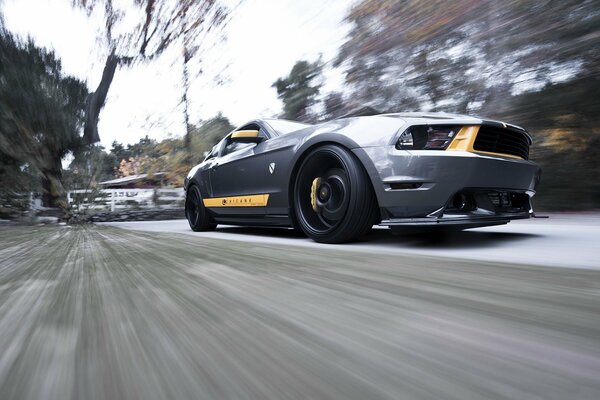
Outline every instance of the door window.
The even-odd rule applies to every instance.
[[[221,156],[224,156],[237,151],[251,147],[257,145],[253,143],[246,143],[232,142],[230,135],[226,140]],[[268,137],[267,132],[261,126],[255,124],[251,125],[245,126],[238,130],[259,130],[259,136],[265,139],[269,138]]]
[[[242,149],[250,147],[254,145],[253,143],[242,143],[230,141],[232,140],[228,138],[222,155],[224,156],[226,155]]]

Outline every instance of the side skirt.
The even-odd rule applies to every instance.
[[[292,227],[292,223],[288,215],[264,215],[250,216],[246,215],[242,216],[226,215],[228,216],[218,216],[214,215],[214,221],[220,224],[248,226],[263,226],[286,227]]]

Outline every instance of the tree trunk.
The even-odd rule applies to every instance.
[[[189,102],[188,93],[190,84],[189,79],[189,71],[188,69],[189,55],[187,47],[184,44],[183,55],[183,93],[182,97],[183,109],[185,128],[184,144],[186,153],[185,159],[185,163],[191,166],[193,162],[192,156],[191,133],[191,129],[189,121]]]
[[[181,19],[181,26],[182,42],[183,46],[182,50],[183,62],[183,83],[183,91],[182,98],[185,129],[184,143],[185,151],[185,164],[192,166],[195,160],[193,159],[192,146],[191,129],[189,121],[189,92],[190,86],[189,67],[188,63],[192,59],[194,51],[190,51],[189,45],[190,41],[188,26],[188,20],[187,11],[189,7],[184,6],[182,10]]]
[[[50,166],[41,170],[41,183],[43,191],[42,196],[42,203],[44,207],[55,208],[66,208],[67,204],[66,199],[66,194],[63,186],[61,182],[62,178],[62,172],[61,159],[57,158],[52,161]]]
[[[97,127],[99,118],[99,114],[105,103],[109,88],[112,82],[117,68],[121,60],[116,56],[114,49],[109,55],[106,60],[101,80],[95,92],[91,93],[88,97],[86,107],[86,111],[84,131],[84,142],[87,144],[92,144],[100,141]]]
[[[188,105],[189,75],[187,63],[188,62],[184,62],[183,71],[183,93],[182,98],[184,119],[185,129],[186,129],[185,134],[184,143],[188,158],[191,154],[191,135],[189,121],[189,103]]]

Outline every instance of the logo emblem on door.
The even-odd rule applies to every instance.
[[[274,172],[276,164],[274,163],[270,163],[269,166],[269,171],[272,175]]]

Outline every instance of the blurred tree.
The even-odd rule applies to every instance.
[[[224,136],[235,128],[231,123],[228,118],[219,113],[214,117],[204,121],[200,121],[197,126],[192,125],[191,128],[192,162],[196,164],[202,161],[206,152],[210,151],[214,145],[220,141]]]
[[[94,181],[99,181],[111,179],[114,177],[115,171],[115,167],[117,163],[116,156],[113,154],[106,152],[103,146],[96,145],[94,146],[87,146],[75,152],[68,168],[71,171],[79,174],[83,176],[88,176],[93,177]]]
[[[600,186],[590,174],[598,171],[598,149],[595,145],[599,134],[600,116],[597,107],[598,78],[600,74],[600,2],[591,0],[536,1],[532,0],[458,0],[450,2],[442,0],[361,0],[354,4],[346,18],[352,27],[346,41],[340,49],[335,64],[345,70],[350,93],[346,97],[381,110],[394,111],[415,109],[467,113],[480,113],[492,118],[509,120],[532,130],[537,143],[532,150],[532,158],[541,164],[545,171],[540,199],[545,206],[600,206]],[[585,195],[574,198],[568,195],[582,181],[586,181]],[[553,191],[544,192],[544,186]]]
[[[149,157],[145,156],[137,156],[135,157],[131,157],[128,159],[124,159],[120,161],[119,166],[117,170],[117,177],[124,177],[142,174],[142,173],[146,173],[147,168],[150,161]]]
[[[172,139],[166,139],[158,144],[157,149],[160,155],[158,159],[159,163],[151,167],[148,172],[152,173],[159,172],[165,172],[166,174],[165,178],[168,183],[173,186],[179,187],[183,186],[183,181],[189,171],[189,163],[187,147],[185,144],[185,139],[174,138]]]
[[[87,147],[77,152],[69,167],[68,174],[68,181],[69,187],[78,189],[92,187],[99,181],[137,174],[164,172],[168,183],[175,186],[182,186],[184,178],[189,171],[189,159],[185,139],[173,138],[168,138],[159,142],[146,136],[136,143],[125,146],[114,140],[108,153],[100,146]],[[235,128],[226,117],[220,113],[214,117],[195,125],[191,124],[191,133],[193,154],[193,163],[200,163],[207,152],[228,133]]]
[[[156,147],[158,142],[146,135],[136,143],[127,145],[127,147],[114,140],[111,146],[110,153],[115,159],[117,165],[123,160],[128,160],[129,158],[144,155],[152,157],[157,156]]]
[[[9,159],[21,168],[25,168],[40,176],[43,193],[43,205],[50,207],[65,206],[61,161],[66,154],[81,147],[84,107],[88,92],[85,83],[63,74],[60,61],[53,52],[35,46],[31,40],[21,43],[0,26],[0,150],[4,160]]]
[[[132,149],[130,158],[124,158],[120,160],[116,172],[116,176],[119,177],[142,174],[146,174],[165,173],[165,179],[167,183],[176,186],[182,186],[184,178],[189,170],[189,166],[186,161],[187,159],[187,152],[185,148],[183,139],[175,138],[171,138],[158,142],[144,138],[137,143],[128,147]]]
[[[19,217],[23,213],[29,210],[29,193],[39,190],[40,185],[39,178],[31,170],[28,164],[21,161],[0,150],[0,218],[6,218],[10,219]]]
[[[543,164],[543,177],[540,191],[536,198],[536,204],[548,208],[597,208],[600,204],[600,182],[597,178],[600,174],[600,124],[600,102],[589,99],[590,93],[600,92],[600,75],[546,86],[540,91],[528,92],[515,96],[506,112],[510,119],[529,128],[536,136],[536,142],[532,149],[531,158]]]
[[[110,154],[112,154],[116,159],[117,164],[121,160],[129,158],[131,155],[130,151],[127,149],[120,143],[116,141],[113,141],[111,145]]]
[[[544,2],[513,0],[499,2],[491,0],[422,1],[362,0],[353,6],[347,17],[352,27],[346,43],[341,47],[335,65],[343,65],[347,73],[346,81],[353,87],[354,96],[364,103],[384,102],[388,106],[379,109],[397,108],[412,97],[418,102],[408,101],[417,108],[462,112],[472,110],[498,112],[499,101],[505,105],[509,96],[522,91],[538,90],[548,83],[586,71],[588,76],[594,76],[599,70],[600,48],[599,32],[600,22],[600,7],[596,1],[568,0],[557,2]]]
[[[75,189],[88,189],[96,186],[97,183],[106,180],[114,179],[118,162],[116,156],[111,153],[106,153],[104,147],[97,145],[83,147],[73,153],[73,158],[70,163],[68,168],[63,172],[63,185],[70,190]]]
[[[87,143],[94,143],[100,141],[97,126],[100,111],[103,107],[116,70],[120,66],[129,66],[137,62],[151,61],[159,56],[170,46],[183,40],[189,58],[200,54],[209,41],[207,37],[218,32],[218,28],[224,24],[228,10],[217,0],[132,0],[117,2],[110,0],[72,0],[74,5],[83,9],[90,15],[95,12],[101,13],[104,18],[103,35],[108,51],[101,80],[96,90],[89,96],[87,104],[84,136]]]
[[[192,82],[190,75],[191,64],[194,59],[196,59],[201,51],[201,42],[194,35],[194,28],[197,16],[191,15],[188,9],[184,9],[181,18],[180,24],[182,40],[182,106],[185,130],[184,143],[187,153],[185,159],[186,164],[190,165],[194,164],[194,155],[192,143],[193,127],[190,123],[190,116],[189,112],[190,104],[190,96],[189,94]],[[222,7],[217,15],[213,25],[225,25],[228,11]],[[202,69],[198,65],[197,74],[202,73]]]
[[[346,112],[345,107],[345,102],[342,93],[338,92],[331,92],[325,96],[323,101],[324,107],[323,119],[326,120],[337,118],[341,116]]]
[[[353,89],[352,98],[363,104],[370,105],[381,110],[392,111],[424,108],[442,111],[465,112],[471,103],[481,99],[483,95],[479,90],[483,80],[473,71],[474,54],[459,51],[459,47],[468,36],[459,24],[468,24],[474,17],[474,1],[462,0],[451,3],[436,0],[429,2],[414,0],[399,2],[380,0],[364,0],[354,5],[346,19],[353,25],[348,40],[340,49],[335,65],[343,65],[346,70],[346,80]]]
[[[151,166],[157,165],[155,161],[159,159],[162,154],[158,148],[160,143],[146,135],[136,143],[127,145],[127,148],[116,142],[112,143],[111,153],[116,159],[117,164],[116,169],[116,176],[121,177],[145,173],[149,173]],[[156,170],[152,172],[164,172]]]
[[[274,82],[272,86],[276,88],[278,96],[284,103],[282,118],[300,121],[311,121],[317,118],[313,115],[311,115],[309,109],[315,102],[316,97],[319,93],[322,84],[319,80],[322,70],[323,65],[320,59],[312,63],[305,61],[298,61],[293,67],[289,75]]]
[[[159,152],[157,151],[157,147],[158,143],[155,139],[151,139],[147,134],[146,136],[142,137],[138,142],[127,146],[127,150],[131,156],[135,157],[142,156],[155,157],[159,156]]]

